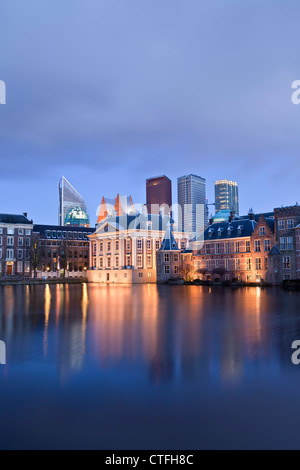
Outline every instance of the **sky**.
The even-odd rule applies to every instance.
[[[257,212],[269,211],[276,207],[294,204],[299,201],[300,106],[291,103],[292,81],[300,79],[299,19],[300,2],[295,0],[27,0],[0,0],[0,80],[5,81],[7,89],[6,105],[0,105],[0,213],[26,213],[37,223],[58,223],[58,194],[57,185],[62,173],[86,200],[92,224],[96,223],[96,210],[103,196],[132,195],[135,203],[145,203],[145,178],[165,174],[173,180],[173,202],[177,203],[177,177],[192,173],[206,178],[208,200],[214,203],[214,180],[231,179],[239,182],[240,212],[244,214],[252,207]]]

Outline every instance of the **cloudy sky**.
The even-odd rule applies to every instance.
[[[0,212],[21,213],[27,211],[36,223],[56,223],[58,207],[57,182],[63,173],[86,199],[92,223],[102,195],[131,194],[135,202],[145,203],[145,178],[166,173],[173,181],[173,200],[177,200],[176,177],[190,173],[199,174],[207,179],[207,191],[210,201],[214,200],[213,184],[216,179],[225,178],[237,180],[239,184],[241,212],[246,213],[251,205],[256,212],[271,210],[275,207],[300,202],[299,178],[300,162],[300,107],[291,103],[291,83],[300,78],[299,21],[300,5],[298,0],[12,0],[0,0],[0,79],[7,83],[7,105],[0,105]]]

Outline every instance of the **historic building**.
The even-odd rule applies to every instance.
[[[181,251],[179,248],[173,233],[171,225],[169,224],[165,233],[160,249],[156,252],[157,276],[157,281],[158,283],[167,281],[171,279],[177,279],[181,277]]]
[[[296,205],[294,206],[278,208],[274,209],[275,223],[275,232],[279,250],[282,254],[283,272],[282,270],[283,280],[299,279],[299,268],[299,256],[297,259],[297,251],[298,231],[297,227],[300,223],[300,206]]]
[[[173,221],[170,217],[159,214],[140,213],[135,211],[131,198],[119,197],[115,202],[115,206],[107,203],[105,197],[99,211],[99,222],[95,233],[89,237],[91,245],[90,256],[90,263],[91,267],[87,274],[89,282],[102,283],[131,284],[136,283],[155,283],[157,279],[156,272],[156,253],[160,248],[168,224]],[[173,232],[177,244],[182,250],[187,246],[187,234],[179,232]]]
[[[0,276],[30,276],[31,272],[30,253],[31,242],[33,227],[33,222],[28,219],[26,213],[22,215],[0,214]]]
[[[203,280],[221,281],[228,280],[234,280],[246,282],[257,282],[261,280],[265,280],[268,269],[268,257],[269,253],[275,244],[274,223],[274,219],[268,215],[255,215],[251,213],[246,217],[236,218],[228,222],[216,223],[211,224],[204,232],[202,236],[203,240],[197,240],[202,248],[194,251],[193,257],[194,271],[194,277]]]
[[[34,225],[33,229],[33,233],[38,239],[38,251],[37,256],[38,260],[37,273],[37,277],[51,279],[61,277],[69,278],[86,277],[89,266],[89,253],[90,245],[88,236],[94,233],[95,229],[91,228],[67,226]]]

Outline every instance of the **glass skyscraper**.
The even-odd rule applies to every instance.
[[[198,175],[191,175],[179,177],[177,181],[178,183],[178,197],[179,213],[178,222],[181,229],[186,232],[201,232],[208,223],[206,205],[206,180]]]
[[[237,182],[226,180],[220,180],[215,182],[215,207],[216,213],[222,210],[233,211],[238,217],[239,213],[239,199],[238,186]]]
[[[87,208],[84,201],[82,197],[68,181],[63,175],[58,185],[59,191],[59,225],[63,226],[67,225],[66,216],[71,210],[76,208],[78,211],[78,208],[85,212],[87,215]]]

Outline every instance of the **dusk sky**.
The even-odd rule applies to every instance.
[[[1,143],[0,190],[2,213],[27,213],[37,223],[57,223],[58,203],[57,182],[63,174],[83,196],[87,204],[92,224],[96,222],[96,209],[103,195],[114,198],[117,193],[132,195],[134,202],[145,203],[145,181],[147,177],[165,174],[173,180],[173,202],[177,203],[177,176],[193,173],[206,178],[208,199],[214,202],[214,180],[227,178],[238,181],[240,194],[240,213],[247,213],[251,205],[256,212],[271,210],[275,207],[300,203],[299,180],[300,159],[300,107],[291,103],[292,82],[300,78],[300,49],[295,40],[299,35],[300,2],[296,0],[148,0],[0,0],[0,79],[5,81],[7,88],[7,105],[0,105],[0,139]]]

